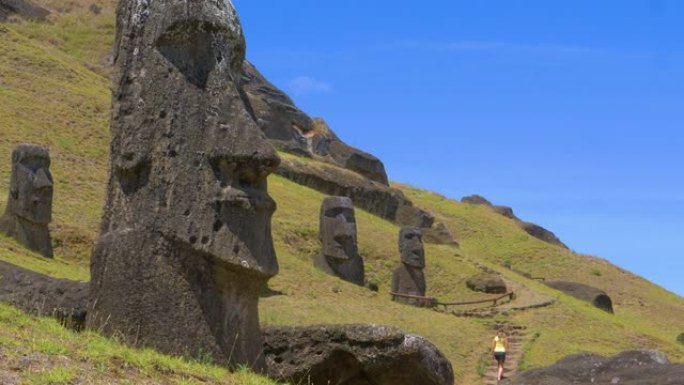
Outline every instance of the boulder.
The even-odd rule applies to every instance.
[[[119,337],[129,343],[151,347],[168,354],[211,358],[213,362],[234,368],[243,365],[258,372],[265,369],[258,315],[259,292],[279,270],[271,235],[271,219],[276,204],[267,194],[267,176],[278,166],[279,158],[248,111],[236,83],[241,76],[246,46],[238,16],[230,1],[124,1],[119,2],[115,51],[109,180],[100,232],[93,249],[87,328]]]
[[[373,181],[383,184],[388,186],[388,180],[384,165],[377,157],[350,146],[342,141],[325,122],[320,119],[313,119],[299,109],[288,95],[268,81],[251,62],[245,61],[243,74],[241,78],[240,85],[244,101],[254,119],[272,144],[279,150],[295,154],[311,157],[326,161],[357,173]]]
[[[435,222],[431,228],[427,228],[423,230],[423,239],[426,243],[437,244],[443,244],[450,245],[459,246],[459,244],[450,230],[443,222]]]
[[[682,344],[684,344],[684,333],[682,333],[677,337],[677,341]]]
[[[75,330],[82,330],[85,324],[88,293],[88,283],[54,278],[4,262],[0,260],[0,302],[6,303],[33,315],[55,317],[65,326]]]
[[[44,20],[50,13],[49,11],[36,5],[28,0],[0,0],[0,22],[5,22],[10,16],[15,15],[25,19],[34,20]]]
[[[492,203],[485,198],[479,195],[475,194],[468,196],[462,198],[460,202],[470,204],[481,205],[492,206]]]
[[[671,364],[663,354],[658,351],[626,351],[613,357],[605,357],[589,353],[582,353],[563,358],[550,367],[526,371],[512,378],[510,383],[514,385],[557,385],[590,384],[648,385],[681,385],[684,378],[684,364]]]
[[[560,291],[579,299],[590,303],[596,307],[613,314],[612,300],[605,292],[597,288],[584,284],[574,282],[562,281],[545,281],[546,285]]]
[[[294,384],[332,385],[453,385],[454,377],[451,364],[433,344],[419,336],[405,333],[392,327],[372,325],[323,325],[302,327],[269,327],[264,330],[264,352],[268,365],[268,376],[281,381],[287,381]]]
[[[50,158],[47,148],[41,146],[29,144],[20,144],[13,149],[12,156],[12,170],[7,207],[4,214],[0,219],[0,231],[14,238],[23,245],[49,258],[53,256],[52,242],[48,226],[52,218],[53,180],[49,169],[50,165]]]
[[[540,226],[533,223],[525,222],[519,222],[519,224],[523,230],[527,232],[530,235],[545,242],[562,247],[567,249],[568,247],[552,232]]]
[[[467,279],[466,283],[467,287],[474,291],[496,294],[504,294],[508,292],[508,290],[505,282],[500,275],[492,273],[482,273]]]

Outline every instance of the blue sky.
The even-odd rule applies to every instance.
[[[313,116],[323,116],[342,139],[383,159],[391,179],[405,182],[455,198],[478,192],[497,204],[511,205],[519,217],[548,227],[576,251],[603,257],[684,296],[684,131],[684,1],[672,0],[532,0],[406,1],[234,0],[247,35],[249,59],[274,83],[290,93],[300,107]]]

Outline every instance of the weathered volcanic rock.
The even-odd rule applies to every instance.
[[[597,288],[587,285],[575,282],[559,281],[546,281],[545,283],[550,287],[563,292],[574,297],[592,304],[596,307],[611,313],[613,313],[612,300],[605,292]]]
[[[629,351],[610,358],[588,353],[582,353],[564,358],[550,367],[526,371],[511,379],[510,383],[514,385],[557,385],[590,384],[650,385],[681,385],[684,378],[684,364],[671,364],[662,353],[655,351]]]
[[[53,254],[51,239],[48,227],[52,217],[53,179],[49,170],[50,164],[50,157],[47,149],[40,146],[28,144],[20,144],[12,151],[12,170],[7,207],[4,214],[0,219],[0,231],[5,233],[14,238],[23,245],[38,252],[44,256],[51,258]]]
[[[425,305],[425,301],[417,298],[403,297],[397,294],[425,297],[427,285],[424,274],[425,262],[424,249],[422,241],[422,235],[420,229],[411,227],[405,227],[400,230],[398,242],[401,260],[401,265],[393,272],[391,289],[393,294],[393,300],[399,302],[418,306]]]
[[[443,222],[435,222],[432,227],[423,230],[423,239],[426,243],[439,244],[445,244],[459,246],[459,244],[450,230]]]
[[[453,371],[450,363],[433,344],[421,337],[405,333],[395,328],[372,325],[324,325],[326,326],[290,327],[269,327],[264,330],[264,353],[267,360],[269,377],[297,384],[332,385],[452,385],[454,381]]]
[[[383,163],[376,157],[346,144],[321,120],[313,120],[296,106],[290,97],[267,80],[256,68],[253,64],[245,61],[244,66],[244,73],[241,80],[241,86],[246,104],[254,118],[272,144],[280,150],[300,155],[312,157],[329,162],[358,173],[371,180],[388,186],[388,179]]]
[[[684,333],[682,333],[677,337],[677,341],[683,344],[684,344]]]
[[[329,197],[323,200],[320,211],[319,238],[322,245],[321,252],[314,258],[314,265],[327,273],[338,277],[346,281],[362,286],[364,285],[364,265],[362,257],[358,254],[357,231],[353,204],[350,198],[344,197]]]
[[[94,248],[91,266],[92,277],[87,327],[171,354],[210,356],[217,364],[244,365],[258,371],[265,369],[257,305],[260,290],[278,270],[271,235],[271,217],[276,204],[267,194],[266,177],[278,166],[279,158],[246,109],[236,83],[241,76],[245,50],[243,33],[231,1],[123,1],[119,2],[115,56],[110,177],[101,229]]]
[[[55,317],[63,324],[68,327],[77,330],[83,329],[85,323],[88,292],[88,283],[50,277],[19,267],[0,260],[0,301],[9,304],[34,315]]]
[[[502,278],[498,274],[490,273],[484,273],[472,277],[467,279],[466,283],[467,287],[474,291],[496,294],[503,294],[507,293],[507,288],[506,284]]]
[[[400,225],[427,228],[431,227],[434,221],[434,216],[414,206],[411,201],[407,199],[401,191],[373,181],[358,174],[336,166],[322,163],[312,166],[298,160],[285,158],[276,171],[276,173],[299,184],[304,185],[332,196],[345,196],[351,198],[355,205],[373,214],[394,222]]]
[[[498,214],[514,220],[518,225],[521,228],[530,235],[545,242],[565,248],[568,248],[554,233],[543,227],[532,223],[523,221],[515,215],[513,209],[507,206],[494,205],[489,201],[483,197],[478,195],[472,195],[461,198],[461,202],[471,204],[488,206],[495,212]]]
[[[16,15],[25,19],[38,20],[43,20],[51,13],[45,9],[38,6],[27,0],[0,0],[0,22],[6,21],[9,16]]]

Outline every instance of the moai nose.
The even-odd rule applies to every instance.
[[[47,172],[43,169],[41,167],[36,173],[36,177],[34,181],[34,188],[37,189],[41,189],[51,187],[53,186],[53,184],[50,177]]]

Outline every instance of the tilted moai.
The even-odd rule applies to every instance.
[[[276,204],[267,194],[266,178],[278,165],[280,160],[246,110],[235,83],[239,79],[245,52],[245,43],[238,17],[230,1],[183,0],[165,1],[143,1],[121,0],[118,9],[111,136],[110,176],[101,228],[93,251],[87,327],[124,338],[127,342],[152,347],[166,353],[213,357],[214,362],[230,366],[245,365],[257,371],[265,370],[258,316],[258,295],[260,290],[278,270],[271,234],[271,218]]]
[[[424,275],[425,261],[424,250],[421,231],[417,228],[411,227],[405,227],[400,230],[399,237],[399,249],[401,257],[401,266],[394,270],[392,280],[392,293],[413,296],[425,297],[426,291],[426,283]],[[397,296],[393,296],[395,301],[414,305],[426,305],[425,299]]]
[[[36,251],[46,257],[52,258],[53,254],[51,239],[48,227],[52,216],[53,182],[49,169],[50,165],[49,151],[45,148],[37,145],[27,144],[20,144],[12,151],[12,168],[8,199],[5,213],[0,219],[0,231],[6,233],[28,248]]]
[[[358,251],[356,222],[352,200],[346,197],[328,197],[323,201],[320,211],[319,237],[322,244],[321,252],[314,258],[314,266],[330,274],[352,283],[362,286],[364,285],[364,262]]]

